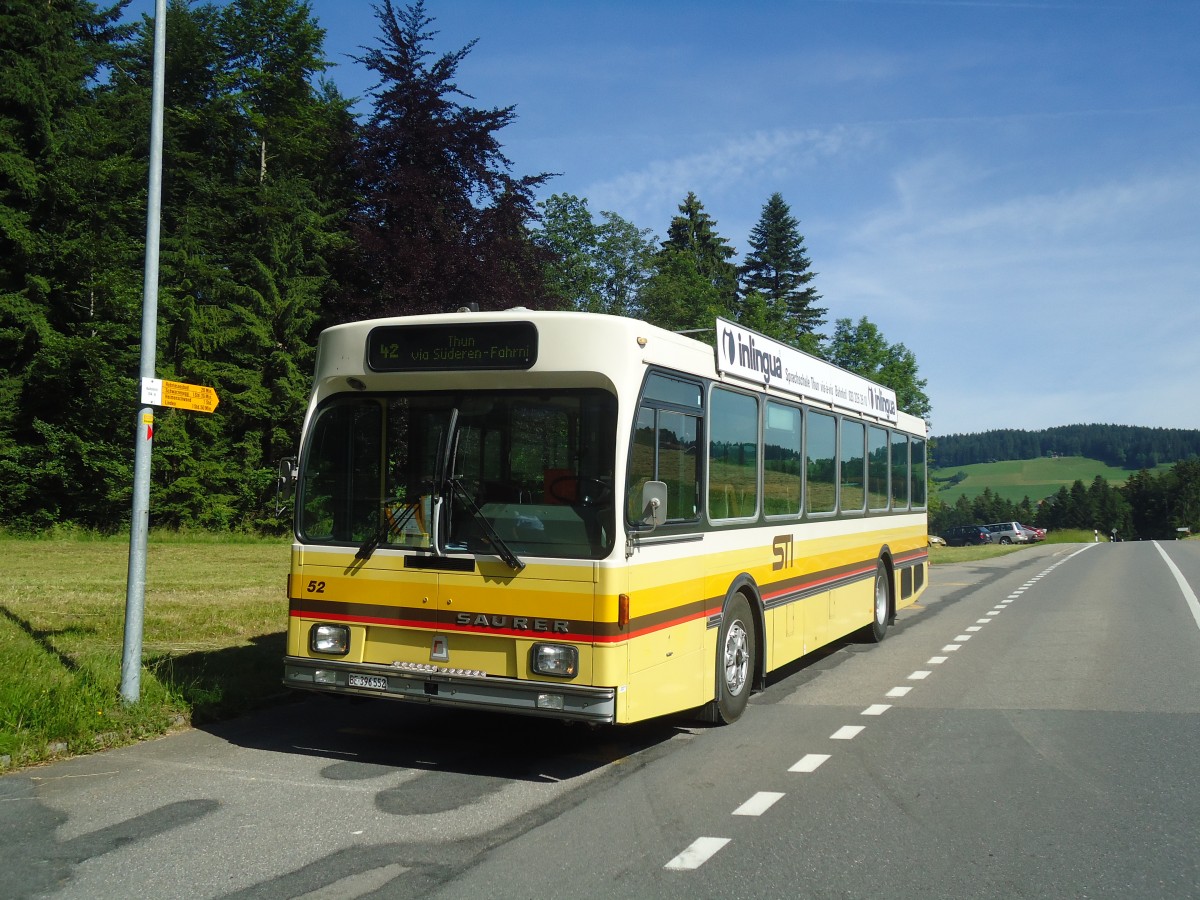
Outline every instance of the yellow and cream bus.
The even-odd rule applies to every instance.
[[[374,319],[323,331],[298,462],[289,466],[296,488],[285,684],[293,688],[606,723],[628,723],[691,709],[724,723],[737,719],[769,672],[847,634],[880,641],[897,610],[914,602],[926,586],[926,426],[896,408],[895,392],[718,318],[716,347],[621,316],[517,310]]]

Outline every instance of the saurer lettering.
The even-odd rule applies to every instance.
[[[457,613],[456,624],[463,626],[555,633],[569,633],[569,621],[522,617],[515,617],[474,613]]]

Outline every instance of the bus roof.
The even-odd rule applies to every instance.
[[[329,327],[320,335],[313,385],[313,399],[351,387],[358,390],[394,389],[396,372],[403,372],[406,385],[415,390],[465,389],[479,386],[484,373],[490,386],[501,373],[507,386],[539,388],[553,382],[550,376],[572,373],[574,386],[593,386],[626,392],[639,390],[645,366],[661,366],[731,385],[752,386],[770,395],[802,400],[818,407],[840,408],[920,436],[927,434],[923,420],[894,408],[876,410],[835,395],[833,381],[839,394],[895,393],[853,373],[724,320],[715,322],[716,344],[722,344],[721,328],[736,331],[736,337],[724,334],[724,343],[741,341],[778,352],[791,365],[826,376],[819,387],[817,374],[792,377],[794,383],[807,379],[809,385],[791,384],[781,377],[773,380],[721,357],[727,350],[633,318],[575,311],[538,311],[519,307],[501,311],[451,313],[369,319]],[[401,343],[405,359],[381,367],[379,356],[371,357],[388,339],[410,337]],[[535,330],[532,340],[520,331],[521,323],[531,323]]]

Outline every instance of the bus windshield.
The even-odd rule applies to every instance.
[[[336,395],[318,411],[302,461],[299,498],[299,537],[303,542],[359,545],[361,556],[369,556],[377,546],[435,552],[601,559],[611,551],[615,537],[613,493],[616,399],[611,393],[594,389]]]

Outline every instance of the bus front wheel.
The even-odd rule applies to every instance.
[[[876,643],[882,641],[886,634],[891,617],[891,598],[890,581],[887,568],[881,559],[877,564],[873,585],[873,616],[871,624],[865,627],[861,632],[862,636],[866,641]]]
[[[717,685],[716,710],[718,721],[727,724],[736,721],[743,713],[747,705],[756,671],[756,640],[754,624],[749,604],[744,595],[739,593],[730,601],[723,615],[717,646]]]

